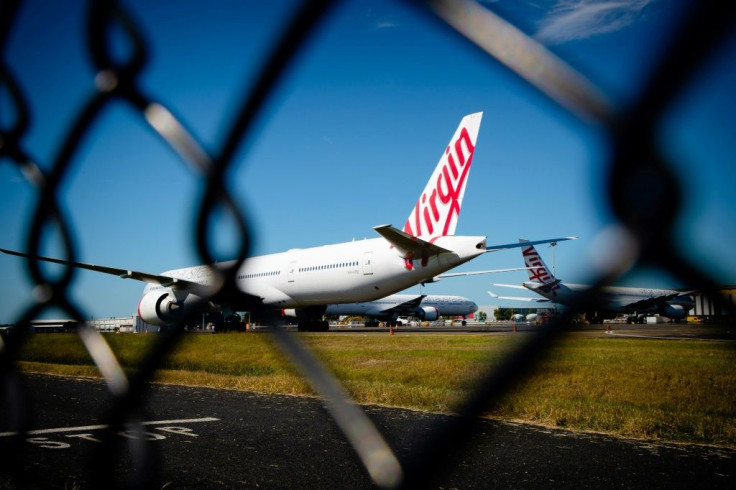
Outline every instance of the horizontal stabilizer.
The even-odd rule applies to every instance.
[[[36,256],[20,252],[0,248],[1,252],[11,255],[22,257],[27,259],[34,258],[42,261],[64,265],[72,267],[94,271],[116,276],[126,279],[132,279],[175,289],[189,289],[193,290],[202,288],[201,284],[185,280],[167,276],[152,274],[124,269],[96,265],[76,262],[59,259],[40,256]]]
[[[416,259],[425,258],[442,253],[451,252],[448,250],[408,234],[390,225],[381,225],[374,227],[374,230],[391,244],[398,252],[402,258],[411,260]]]
[[[521,242],[499,245],[487,246],[486,249],[487,252],[491,252],[501,250],[531,246],[540,244],[561,242],[560,241],[574,240],[580,238],[577,236],[569,236],[571,237],[566,237],[549,239],[532,241]]]

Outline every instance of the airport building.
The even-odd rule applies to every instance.
[[[137,315],[129,317],[113,317],[101,319],[96,319],[88,320],[87,323],[91,326],[102,332],[138,333],[149,332],[159,332],[159,327],[151,325],[145,322]]]
[[[87,324],[101,332],[122,333],[132,333],[155,332],[159,332],[159,327],[151,325],[145,322],[137,315],[126,317],[112,317],[100,319],[93,319],[87,320]],[[68,319],[40,319],[31,321],[31,327],[34,332],[41,333],[71,332],[75,331],[79,324],[76,320]]]

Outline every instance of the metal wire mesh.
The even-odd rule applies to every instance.
[[[367,417],[348,398],[340,384],[296,337],[277,328],[271,336],[323,397],[331,413],[377,485],[388,488],[422,487],[446,466],[439,464],[446,447],[462,447],[477,417],[524,377],[577,312],[601,290],[634,267],[649,266],[665,270],[691,287],[714,293],[708,276],[686,258],[673,240],[674,224],[681,211],[677,176],[657,145],[654,136],[666,110],[733,29],[736,7],[732,2],[706,1],[693,3],[685,23],[674,31],[670,44],[632,105],[615,109],[600,90],[542,46],[488,9],[472,2],[441,0],[411,3],[465,36],[470,42],[576,117],[592,120],[608,129],[612,149],[609,161],[608,198],[622,226],[628,231],[638,255],[618,258],[573,307],[550,328],[542,330],[482,378],[472,396],[459,408],[459,415],[433,433],[434,437],[407,461],[400,462]],[[294,62],[306,39],[314,33],[334,2],[319,0],[305,1],[277,40],[251,89],[241,97],[236,118],[221,146],[208,152],[172,109],[150,97],[141,87],[139,78],[150,57],[140,27],[128,14],[124,5],[114,1],[89,1],[86,37],[97,90],[80,108],[47,172],[42,170],[25,139],[33,116],[23,91],[5,57],[5,49],[21,1],[0,2],[0,82],[9,95],[15,119],[9,126],[0,128],[0,162],[18,167],[37,191],[35,210],[26,243],[26,252],[39,256],[43,233],[53,228],[61,238],[66,260],[76,260],[74,231],[59,204],[60,184],[79,157],[80,144],[112,103],[126,103],[188,164],[197,169],[205,186],[192,234],[202,263],[215,263],[215,256],[207,239],[207,229],[217,209],[227,211],[239,231],[237,258],[231,266],[218,270],[217,295],[242,302],[249,301],[235,285],[236,272],[250,252],[250,235],[246,213],[233,200],[222,180],[238,149],[246,143],[254,121],[287,66]],[[142,432],[138,415],[150,382],[165,355],[173,349],[181,337],[186,318],[176,327],[159,336],[133,376],[125,374],[100,333],[83,325],[77,331],[103,377],[114,401],[106,418],[108,425],[103,441],[107,450],[98,451],[91,478],[96,486],[106,486],[114,473],[109,452],[121,450],[112,436],[126,424],[136,423]],[[0,381],[8,424],[19,434],[3,448],[3,465],[12,470],[14,458],[23,452],[23,435],[28,429],[28,400],[14,362],[28,334],[31,320],[50,308],[57,308],[84,325],[85,310],[70,297],[75,270],[67,266],[59,277],[48,277],[36,259],[29,259],[28,272],[36,286],[34,304],[17,319],[16,326],[0,345]],[[109,31],[121,28],[133,49],[123,60],[112,56]],[[652,206],[633,208],[631,191],[642,178],[653,188]],[[132,452],[143,455],[137,461],[146,461],[146,443],[131,440]],[[145,486],[150,474],[142,464],[133,486]]]

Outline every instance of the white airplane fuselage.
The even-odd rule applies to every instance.
[[[674,298],[668,301],[672,304],[679,304],[687,306],[692,304],[692,298],[688,296],[681,296],[681,291],[666,289],[608,286],[602,288],[597,297],[595,306],[620,311],[637,311],[637,309],[629,306],[650,299],[671,296]],[[573,304],[581,293],[589,289],[590,285],[559,282],[553,286],[545,286],[532,282],[524,282],[524,287],[554,302],[564,305]],[[638,311],[646,311],[648,308],[642,308]]]
[[[407,261],[383,238],[367,239],[303,249],[293,249],[286,252],[252,257],[244,262],[237,275],[237,285],[242,292],[262,299],[263,307],[267,309],[282,308],[296,308],[337,303],[349,303],[375,300],[410,287],[466,262],[486,252],[486,238],[482,236],[441,236],[432,242],[450,251],[430,256],[424,265],[418,260],[412,261],[411,268],[407,267]],[[209,274],[202,274],[198,278],[195,273],[202,268],[198,267],[165,271],[162,276],[184,279],[206,285],[210,284],[211,278]],[[148,284],[143,295],[164,288],[158,285]]]

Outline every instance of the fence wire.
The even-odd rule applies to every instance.
[[[530,373],[536,363],[577,313],[605,287],[639,266],[653,267],[667,272],[691,288],[715,295],[709,276],[684,255],[674,239],[674,225],[681,212],[680,182],[654,138],[665,113],[712,55],[734,31],[735,2],[693,1],[682,25],[672,29],[672,38],[635,100],[628,107],[614,107],[599,88],[537,42],[493,12],[493,6],[466,1],[440,0],[408,3],[469,39],[469,44],[488,54],[490,62],[500,63],[573,116],[605,126],[611,145],[608,172],[608,200],[637,255],[617,258],[563,316],[534,335],[479,381],[476,391],[459,407],[458,416],[432,431],[433,437],[406,461],[401,461],[360,408],[349,399],[339,381],[325,368],[294,334],[275,328],[270,336],[323,398],[329,412],[362,461],[375,484],[384,488],[423,488],[448,467],[440,463],[448,447],[462,448],[479,416]],[[190,166],[196,168],[205,187],[191,235],[202,263],[216,262],[206,234],[217,210],[225,210],[240,232],[236,260],[225,268],[218,268],[214,295],[247,304],[249,299],[236,287],[236,272],[250,253],[250,231],[246,211],[236,204],[223,182],[236,151],[246,148],[253,123],[287,67],[294,63],[307,39],[313,35],[335,2],[323,0],[309,0],[302,3],[280,35],[250,89],[241,95],[236,117],[221,145],[209,152],[171,108],[147,94],[140,85],[140,76],[150,59],[142,27],[131,18],[124,4],[113,0],[88,1],[85,41],[95,73],[95,90],[80,107],[50,166],[41,166],[26,141],[32,117],[27,97],[6,60],[6,46],[22,1],[4,0],[0,5],[0,85],[12,107],[2,110],[14,119],[0,128],[0,164],[15,165],[36,190],[35,209],[26,242],[26,253],[40,256],[42,236],[54,230],[60,238],[65,260],[76,261],[77,249],[72,228],[59,203],[61,184],[79,157],[80,145],[112,104],[126,104]],[[104,418],[108,427],[102,437],[104,448],[96,452],[89,464],[90,480],[95,487],[116,485],[113,453],[126,450],[135,457],[136,472],[127,483],[137,488],[149,485],[152,473],[150,449],[142,438],[127,440],[127,449],[113,436],[124,428],[143,432],[140,416],[150,382],[166,355],[178,344],[188,317],[158,337],[134,374],[126,375],[101,334],[84,324],[85,310],[71,298],[75,268],[66,266],[58,277],[47,276],[36,258],[28,259],[28,272],[34,284],[34,303],[20,316],[9,335],[0,340],[0,385],[5,425],[18,435],[3,442],[0,465],[11,475],[18,470],[32,407],[15,364],[34,318],[55,307],[81,324],[77,332],[103,377],[114,402]],[[114,56],[110,39],[115,28],[123,32],[132,49],[124,58]],[[644,181],[649,189],[648,205],[643,207],[633,192]]]

